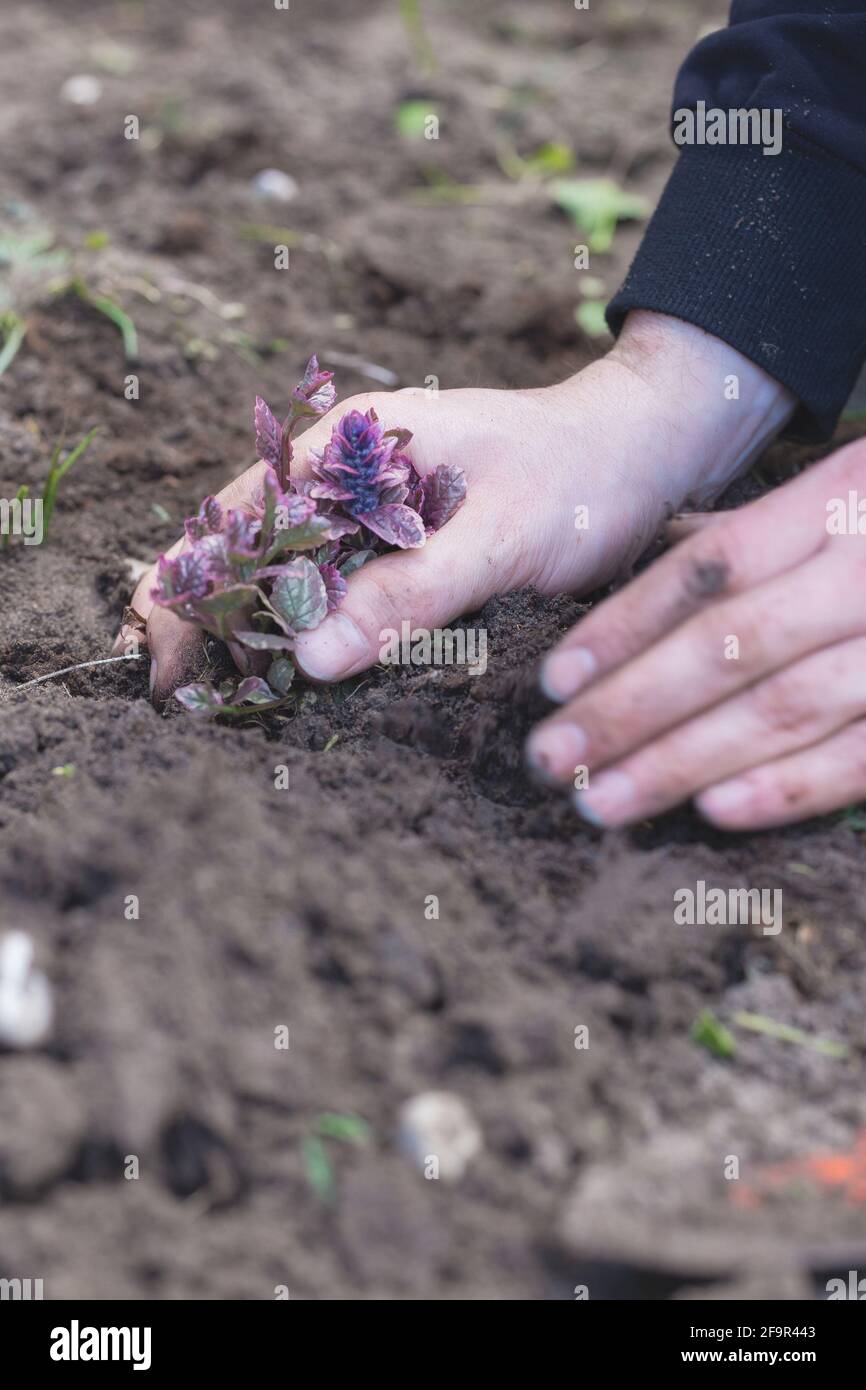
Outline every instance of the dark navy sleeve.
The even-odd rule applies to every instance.
[[[866,357],[866,1],[734,0],[729,26],[702,39],[679,72],[674,95],[672,128],[682,151],[625,282],[607,309],[609,325],[618,333],[629,310],[639,308],[669,314],[695,324],[732,345],[789,388],[801,403],[790,429],[802,438],[821,439],[829,437]],[[767,112],[780,113],[781,152],[765,154],[761,143],[698,143],[714,111]],[[694,113],[693,129],[683,111]]]

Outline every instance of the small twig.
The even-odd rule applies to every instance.
[[[145,653],[129,653],[121,656],[94,660],[69,666],[33,679],[22,684],[15,686],[13,690],[7,693],[10,695],[35,685],[57,677],[65,675],[78,670],[121,661],[139,660],[144,658]]]

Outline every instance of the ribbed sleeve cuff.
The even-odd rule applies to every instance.
[[[766,156],[755,146],[689,146],[680,156],[624,284],[606,309],[610,329],[617,335],[629,310],[640,308],[681,318],[725,341],[790,389],[801,401],[788,432],[810,440],[828,438],[853,387],[866,352],[866,174],[802,145],[788,145],[778,156]]]

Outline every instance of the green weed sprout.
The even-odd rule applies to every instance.
[[[109,319],[121,332],[126,358],[131,359],[138,357],[137,333],[131,317],[110,296],[91,290],[81,273],[75,269],[73,257],[69,250],[54,246],[54,234],[49,228],[40,228],[22,233],[0,233],[0,377],[11,366],[27,337],[27,311],[47,295],[56,297],[71,291],[86,304]],[[89,249],[100,249],[104,244],[101,234],[84,240]]]
[[[629,194],[610,178],[594,178],[586,179],[564,178],[555,180],[548,186],[552,200],[570,216],[577,230],[586,237],[589,251],[601,254],[610,250],[618,222],[626,220],[644,220],[649,214],[649,204],[640,196]]]
[[[58,443],[52,453],[48,477],[42,498],[42,512],[43,540],[47,540],[50,522],[52,517],[60,482],[86,451],[98,431],[98,427],[94,427],[62,461],[60,457],[63,446],[63,439]]]

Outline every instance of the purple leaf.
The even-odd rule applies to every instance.
[[[275,557],[287,550],[304,550],[316,548],[325,540],[330,538],[330,525],[328,519],[322,516],[312,516],[307,520],[290,530],[280,530],[275,533],[274,542],[267,555],[266,562],[271,563]]]
[[[234,703],[245,703],[257,705],[275,702],[278,697],[271,689],[265,680],[259,677],[250,677],[240,682],[234,698]]]
[[[467,489],[466,479],[462,469],[453,464],[441,464],[422,479],[420,511],[428,534],[438,531],[456,512],[465,500]]]
[[[256,397],[255,413],[256,449],[259,457],[279,472],[282,454],[282,427],[265,402],[261,397]]]
[[[188,518],[185,522],[185,531],[188,538],[192,541],[196,541],[207,535],[219,532],[222,524],[222,507],[215,497],[209,496],[203,500],[195,517]]]
[[[315,564],[304,556],[285,566],[274,583],[270,603],[292,630],[310,629],[318,625],[327,613],[327,590]]]
[[[152,592],[155,602],[163,606],[176,606],[203,598],[207,593],[211,582],[204,556],[196,548],[182,553],[172,559],[164,555],[159,557],[157,571],[157,583]]]
[[[330,613],[340,606],[347,593],[347,583],[336,566],[330,563],[324,563],[319,566],[319,573],[324,583],[327,596],[327,610]]]
[[[330,410],[336,398],[336,390],[332,382],[333,373],[329,371],[320,371],[317,357],[314,353],[307,364],[303,377],[296,387],[293,395],[306,401],[317,414],[323,414]]]
[[[418,548],[424,545],[426,537],[424,525],[420,516],[410,508],[401,504],[394,504],[379,507],[358,517],[360,522],[389,544],[402,548]]]
[[[275,510],[274,523],[275,529],[279,531],[292,529],[302,524],[315,514],[316,510],[315,502],[309,497],[297,494],[281,494],[277,501]]]
[[[174,692],[176,699],[192,714],[207,717],[219,713],[223,705],[222,696],[207,682],[200,682],[181,687]]]
[[[227,513],[225,531],[226,546],[232,561],[251,559],[257,557],[260,525],[259,521],[240,509],[233,509]]]
[[[358,523],[330,512],[327,517],[329,524],[328,537],[334,541],[344,536],[356,534],[360,529]]]

